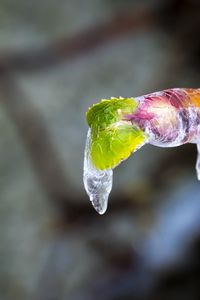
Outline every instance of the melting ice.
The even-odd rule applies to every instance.
[[[91,161],[90,151],[91,147],[90,148],[91,140],[91,132],[89,128],[88,132],[86,142],[84,157],[84,168],[83,179],[85,188],[88,195],[92,204],[96,211],[100,214],[104,214],[107,208],[108,200],[109,195],[112,188],[112,183],[113,173],[112,169],[104,170],[102,171],[95,168]]]

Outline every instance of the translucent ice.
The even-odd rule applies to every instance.
[[[107,158],[105,166],[111,166],[113,168],[123,160],[127,158],[126,152],[120,152],[122,146],[124,151],[127,147],[129,155],[148,143],[160,147],[174,147],[189,143],[196,143],[198,152],[196,165],[197,177],[200,181],[200,89],[184,89],[176,88],[161,91],[139,97],[126,99],[122,98],[112,98],[108,100],[103,100],[98,104],[92,106],[87,113],[87,121],[89,126],[96,130],[97,145],[100,149],[100,152],[97,146],[93,153],[96,153],[98,158],[96,164],[97,168],[100,160],[100,166],[103,165],[103,160],[98,157]],[[84,164],[84,182],[85,188],[95,209],[98,213],[102,214],[107,210],[108,197],[112,187],[112,179],[113,173],[112,169],[102,170],[97,170],[91,160],[91,133],[89,128],[86,144]],[[129,131],[134,132],[133,139],[130,139]],[[101,142],[104,147],[103,152],[101,148]],[[107,159],[111,162],[107,165]],[[102,127],[105,134],[102,134]],[[113,160],[117,164],[112,164]],[[117,156],[121,159],[119,162]],[[107,141],[109,136],[109,144]],[[101,135],[99,139],[99,132]]]
[[[102,171],[97,170],[93,165],[91,161],[90,153],[91,133],[90,128],[88,131],[85,149],[84,158],[84,170],[83,179],[85,188],[88,195],[92,204],[96,211],[100,214],[104,214],[107,208],[108,200],[109,195],[112,188],[112,185],[113,171],[110,169]]]
[[[197,158],[196,167],[197,177],[199,181],[200,179],[200,145],[198,142],[197,147]]]

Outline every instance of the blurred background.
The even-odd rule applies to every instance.
[[[200,2],[196,0],[84,0],[17,0],[0,0],[0,171],[0,300],[22,299],[45,300],[129,300],[200,299],[200,184],[197,180],[195,171],[196,147],[191,145],[168,149],[145,146],[117,168],[114,173],[114,184],[106,214],[101,216],[94,211],[84,190],[82,180],[83,153],[87,130],[85,115],[88,106],[102,98],[113,96],[136,96],[171,87],[200,87]]]

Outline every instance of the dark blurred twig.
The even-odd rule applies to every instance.
[[[154,18],[154,14],[148,10],[143,10],[139,11],[132,11],[115,15],[108,21],[97,26],[81,32],[71,37],[64,37],[59,40],[51,42],[47,45],[42,47],[20,51],[8,51],[0,53],[0,70],[13,71],[34,71],[49,67],[61,62],[65,61],[83,54],[101,45],[106,42],[108,42],[121,36],[145,28],[149,28],[153,22]]]
[[[6,109],[7,113],[15,124],[21,136],[31,158],[33,163],[33,166],[43,187],[50,199],[56,199],[58,202],[65,198],[67,194],[66,183],[67,181],[63,172],[62,164],[58,157],[58,155],[52,143],[51,139],[41,116],[39,112],[27,98],[17,84],[13,77],[7,73],[0,74],[0,100]]]

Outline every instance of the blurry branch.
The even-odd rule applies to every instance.
[[[20,89],[11,75],[7,73],[0,74],[0,100],[3,104],[9,116],[15,124],[29,154],[33,163],[33,166],[43,187],[50,199],[60,201],[67,195],[66,184],[67,181],[63,172],[61,161],[59,161],[58,156],[46,128],[42,117],[39,112],[30,101],[28,101],[25,95]]]
[[[126,12],[115,15],[108,21],[93,28],[90,28],[71,37],[64,37],[59,40],[54,41],[43,47],[21,51],[7,51],[4,53],[0,53],[0,73],[2,70],[11,71],[35,71],[46,68],[81,55],[105,43],[132,32],[146,28],[149,28],[154,18],[154,14],[148,10],[142,10],[140,11],[136,11]]]

